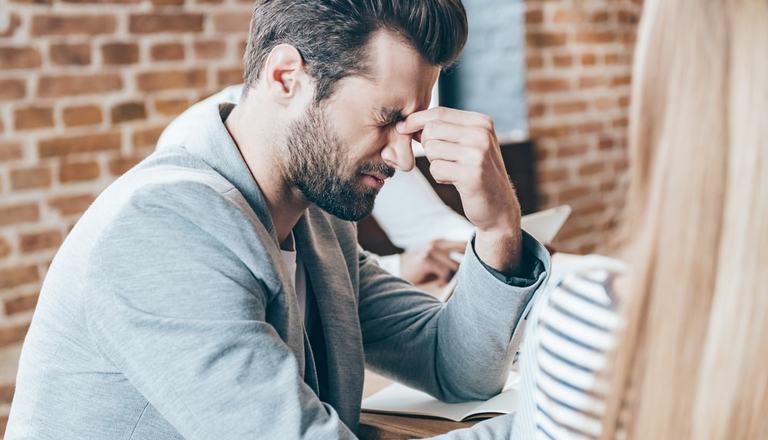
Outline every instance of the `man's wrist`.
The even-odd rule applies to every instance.
[[[478,257],[483,263],[497,271],[506,275],[513,275],[518,272],[522,253],[522,236],[519,226],[515,228],[511,227],[499,230],[478,230],[475,237],[475,251]]]

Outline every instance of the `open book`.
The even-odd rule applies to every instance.
[[[513,371],[509,375],[508,379],[501,393],[486,401],[474,401],[459,403],[448,403],[442,402],[427,394],[397,383],[391,385],[363,400],[362,405],[362,410],[367,412],[387,414],[427,416],[451,420],[457,422],[489,418],[498,415],[512,413],[517,409],[519,374]]]

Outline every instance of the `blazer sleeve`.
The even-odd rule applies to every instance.
[[[541,290],[549,269],[549,255],[542,245],[523,231],[523,261],[521,266],[530,273],[521,273],[511,281],[502,279],[487,268],[477,256],[470,240],[458,274],[457,287],[451,299],[444,303],[417,289],[409,283],[389,274],[362,253],[360,259],[360,295],[359,310],[366,361],[370,368],[448,402],[486,399],[502,390],[515,351],[511,345],[514,334],[536,292]]]
[[[243,228],[228,221],[226,200],[203,186],[173,196],[162,205],[140,198],[128,204],[97,240],[85,288],[88,297],[86,314],[89,332],[101,354],[113,364],[119,375],[115,380],[127,380],[187,440],[263,438],[286,439],[355,438],[331,406],[323,403],[303,381],[296,357],[266,318],[270,308],[271,293],[234,252],[216,236],[227,233],[235,235]],[[164,196],[155,194],[153,200]]]

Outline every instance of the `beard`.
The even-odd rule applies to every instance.
[[[358,221],[370,214],[373,208],[378,189],[366,186],[361,181],[361,173],[379,173],[391,178],[396,171],[382,162],[368,162],[358,166],[350,167],[344,157],[346,150],[329,123],[322,105],[313,103],[308,106],[305,116],[289,125],[286,146],[286,160],[283,164],[284,172],[289,184],[297,187],[308,200],[330,214],[347,221]],[[346,170],[353,167],[351,172]]]

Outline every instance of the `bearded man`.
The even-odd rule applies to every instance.
[[[73,229],[51,265],[24,348],[6,439],[348,439],[357,436],[364,366],[450,402],[485,399],[501,391],[515,350],[510,349],[513,332],[527,305],[544,280],[549,262],[545,249],[520,230],[520,207],[504,168],[490,117],[444,108],[426,110],[439,70],[456,59],[467,37],[466,15],[459,0],[261,0],[255,4],[246,56],[244,95],[238,105],[204,106],[186,113],[180,126],[188,131],[178,142],[165,144],[102,193]],[[453,299],[444,304],[383,270],[357,246],[354,222],[371,212],[377,192],[394,172],[413,168],[412,138],[422,142],[436,180],[455,185],[476,232],[465,253]],[[448,435],[452,438],[509,437],[512,419],[509,415]]]

